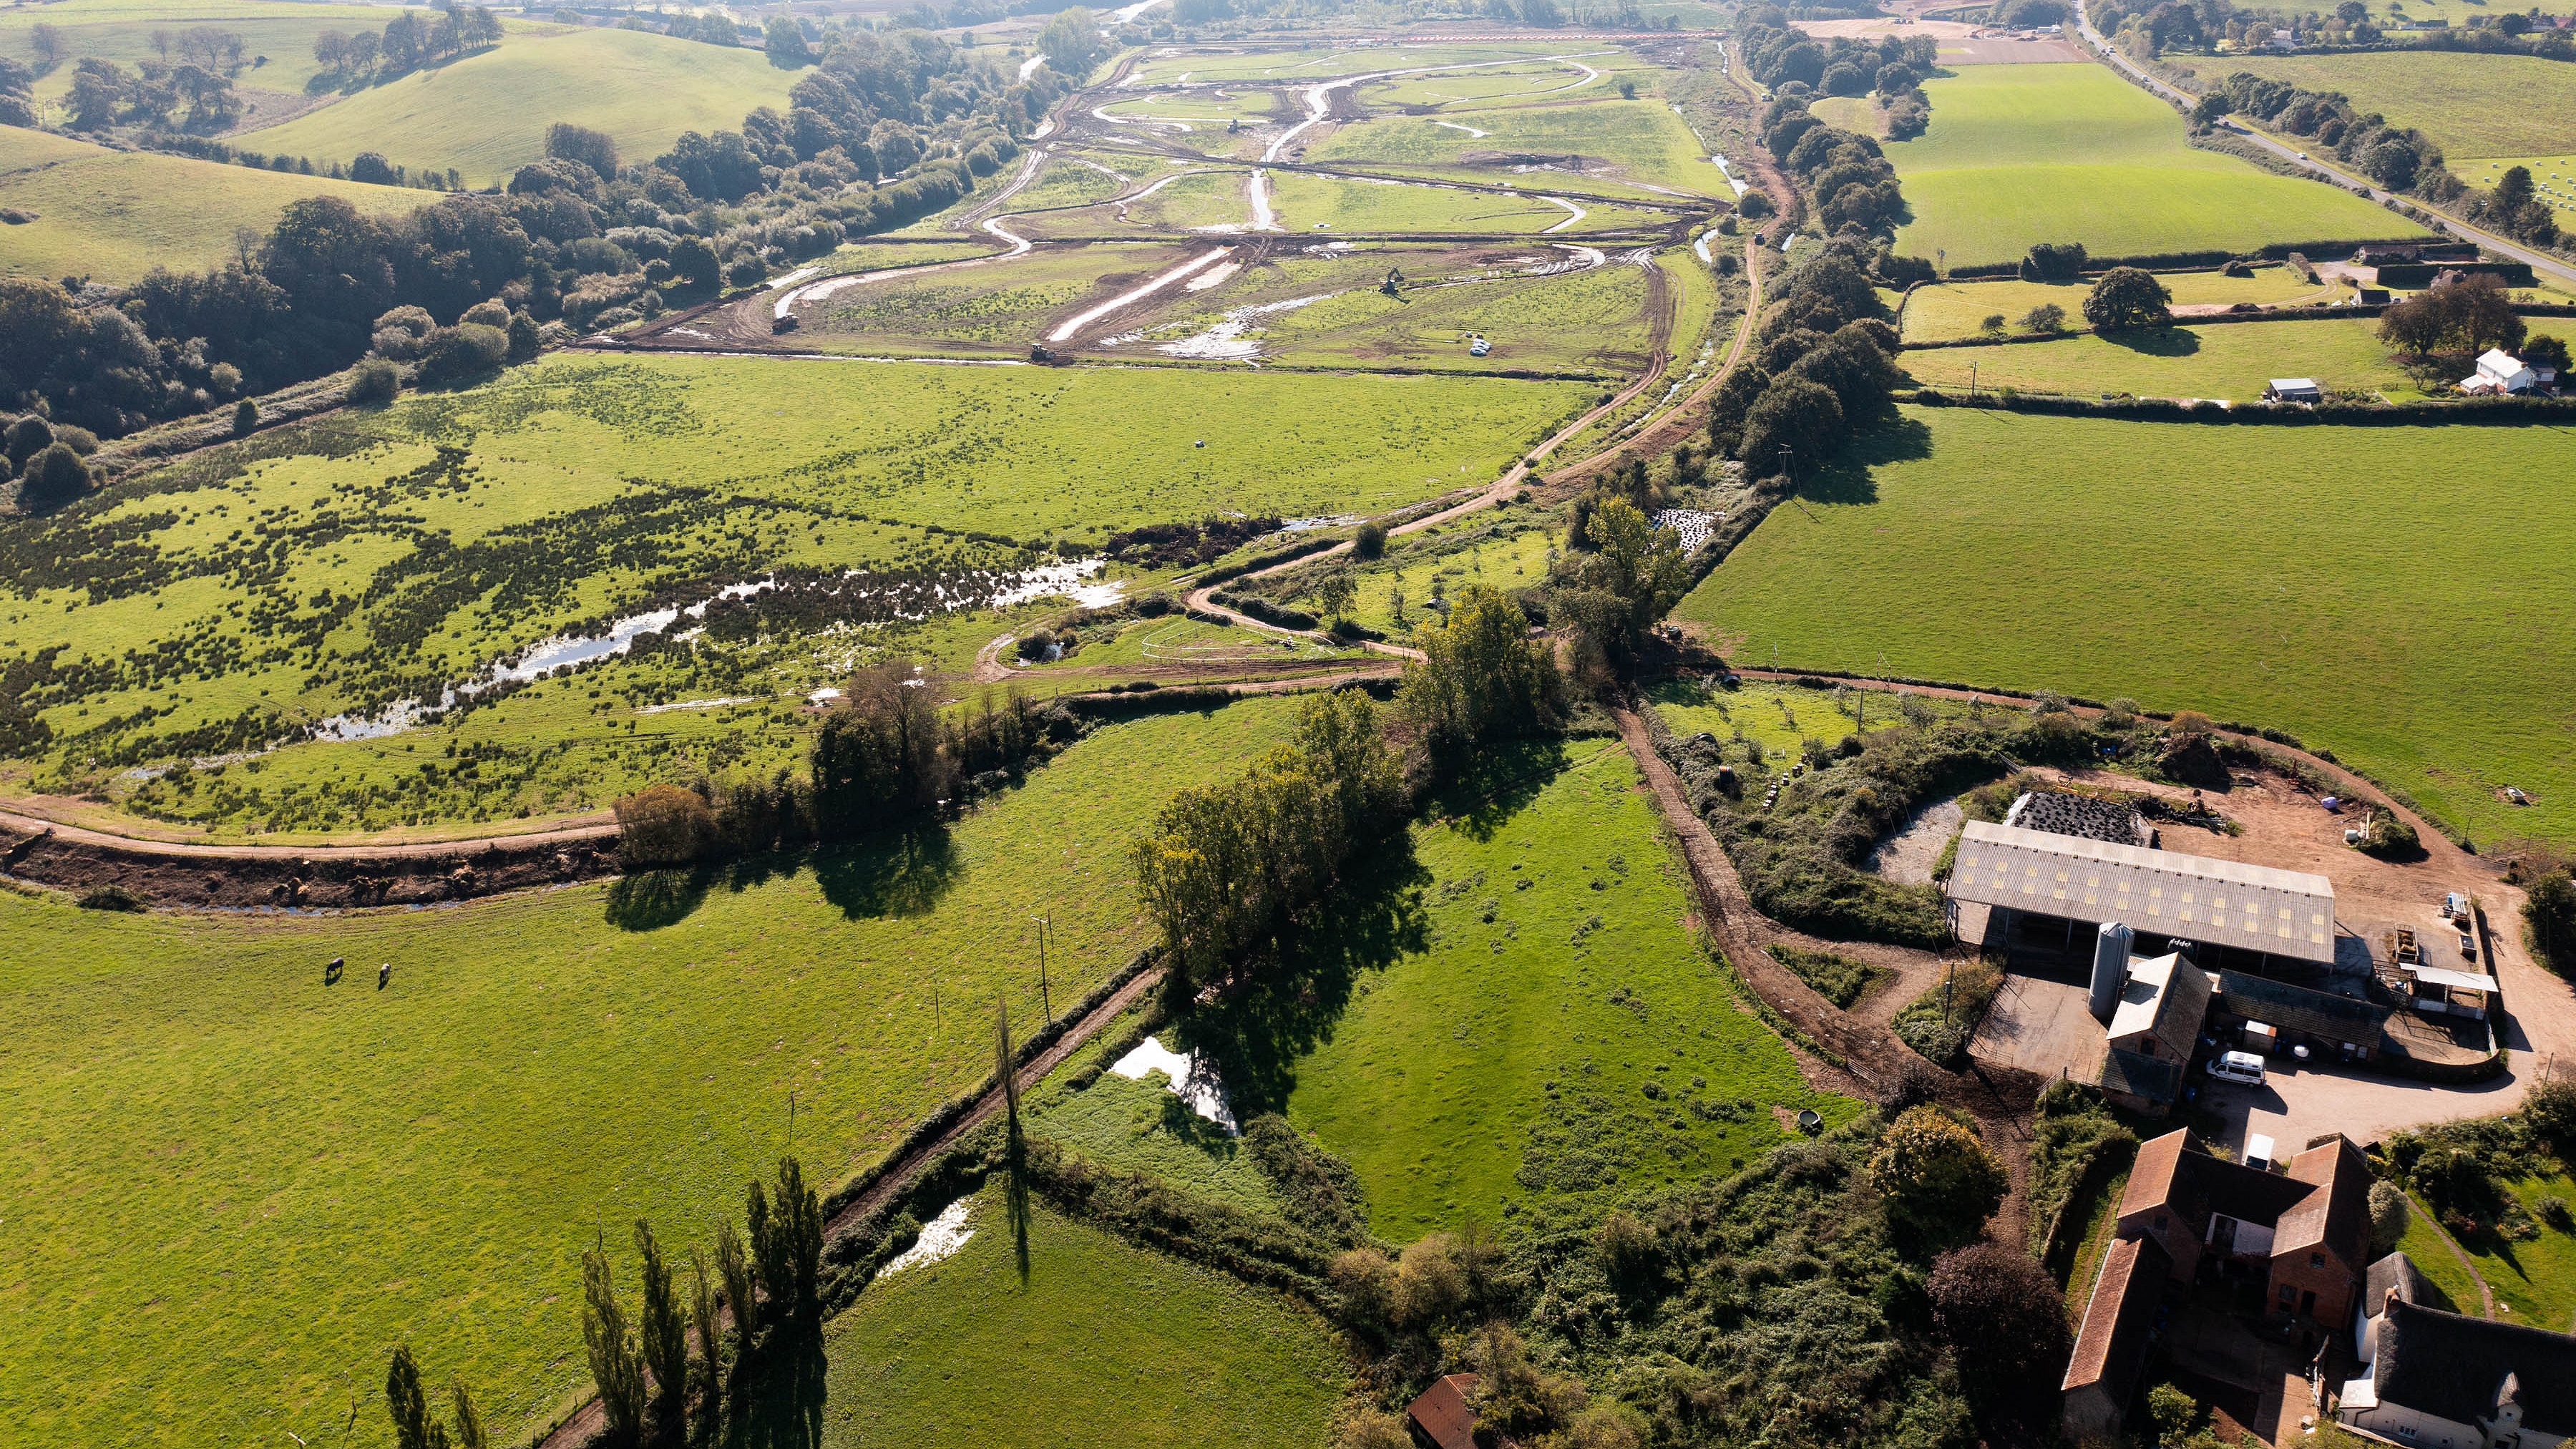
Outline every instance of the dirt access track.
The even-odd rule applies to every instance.
[[[151,841],[117,836],[0,809],[0,874],[78,895],[117,886],[152,904],[213,909],[275,908],[326,909],[433,904],[616,874],[614,825],[592,825],[468,841],[368,846],[272,846]]]

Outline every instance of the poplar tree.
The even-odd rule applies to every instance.
[[[602,1247],[583,1253],[585,1304],[583,1327],[588,1357],[606,1421],[604,1443],[629,1447],[639,1443],[645,1396],[643,1365],[634,1333],[614,1292],[609,1263]]]
[[[684,1421],[688,1371],[686,1315],[674,1292],[673,1276],[646,1221],[638,1219],[633,1236],[639,1254],[643,1284],[641,1354],[653,1377],[649,1419],[658,1434],[678,1429]]]

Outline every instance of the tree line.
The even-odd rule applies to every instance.
[[[1709,438],[1718,455],[1740,459],[1750,479],[1776,480],[1783,491],[1837,455],[1853,433],[1894,415],[1890,394],[1901,378],[1894,361],[1899,339],[1875,287],[1910,259],[1894,258],[1884,247],[1858,239],[1840,238],[1784,269],[1771,288],[1777,298],[1755,331],[1759,346],[1722,382],[1713,400]]]
[[[1937,41],[1931,36],[1885,36],[1873,42],[1846,37],[1813,38],[1789,26],[1784,10],[1767,5],[1749,8],[1738,23],[1737,42],[1749,74],[1780,96],[1802,100],[1813,95],[1856,96],[1876,92],[1888,118],[1888,136],[1901,141],[1920,134],[1928,124],[1929,102],[1920,85],[1937,64]]]
[[[428,14],[416,11],[400,11],[381,31],[325,29],[316,35],[311,52],[325,75],[349,83],[380,83],[431,62],[453,58],[477,46],[496,43],[502,39],[502,23],[489,8],[478,6],[444,8]]]

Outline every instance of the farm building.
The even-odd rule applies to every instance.
[[[2054,834],[2142,847],[2154,845],[2156,836],[2134,807],[2124,802],[2053,790],[2023,792],[2007,810],[2004,824]]]
[[[2105,960],[2097,961],[2092,1010],[2106,1023],[2105,1056],[2095,1080],[2119,1106],[2150,1115],[2162,1115],[2173,1106],[2211,1003],[2212,985],[2209,975],[2176,952],[2151,959],[2127,958],[2125,969],[2114,975],[2113,961],[2126,955],[2127,931],[2114,925],[2103,932]]]
[[[2244,972],[2227,970],[2219,973],[2213,1015],[2222,1034],[2242,1039],[2246,1049],[2270,1054],[2305,1046],[2321,1058],[2368,1062],[2384,1052],[2391,1007],[2365,1000],[2316,990]]]
[[[2098,1442],[2116,1439],[2145,1370],[2146,1356],[2171,1261],[2151,1237],[2118,1238],[2106,1251],[2062,1386],[2062,1421],[2068,1437],[2077,1442]]]
[[[2102,923],[2124,924],[2155,955],[2172,942],[2192,943],[2204,969],[2238,956],[2257,967],[2277,961],[2299,972],[2329,968],[2335,961],[2334,888],[2321,876],[1989,822],[1971,821],[1964,827],[1946,891],[1955,922],[1967,919],[1960,907],[1985,907],[1984,941],[2006,949],[2073,950],[2079,925],[2089,937]]]
[[[1441,1449],[1474,1449],[1476,1441],[1474,1432],[1477,1415],[1470,1398],[1481,1380],[1475,1373],[1447,1375],[1435,1381],[1407,1407],[1407,1421],[1417,1441]]]
[[[2430,1285],[2403,1253],[2392,1253],[2371,1265],[2354,1317],[2357,1375],[2343,1384],[2335,1416],[2343,1425],[2385,1441],[2442,1449],[2483,1449],[2491,1444],[2550,1449],[2576,1436],[2576,1337],[2532,1326],[2474,1318],[2433,1306]]]
[[[2264,400],[2309,403],[2316,403],[2322,400],[2321,385],[2313,378],[2277,378],[2271,380],[2263,395]]]

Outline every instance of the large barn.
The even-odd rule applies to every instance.
[[[2295,971],[2325,969],[2335,961],[2334,899],[2331,883],[2321,876],[2010,825],[1970,820],[1963,829],[1947,891],[1956,918],[1962,905],[1988,908],[1987,942],[2009,947],[2030,940],[2088,950],[2100,924],[2124,924],[2141,940],[2189,943],[2203,968],[2222,966],[2230,953],[2246,953],[2259,970],[2271,958]]]

